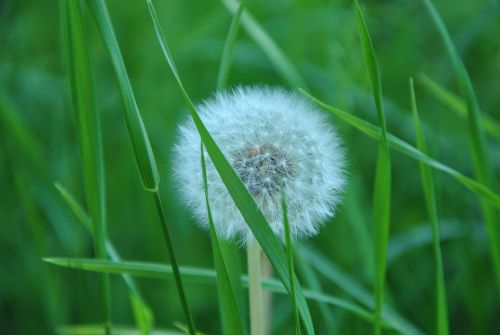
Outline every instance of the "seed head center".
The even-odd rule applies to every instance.
[[[255,196],[271,195],[279,192],[286,184],[294,174],[294,168],[292,162],[286,153],[274,145],[270,144],[265,144],[258,146],[252,146],[248,145],[237,150],[232,153],[233,163],[233,167],[247,187],[251,193]]]

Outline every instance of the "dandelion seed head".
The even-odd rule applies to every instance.
[[[218,145],[255,200],[275,234],[283,240],[284,231],[281,204],[281,193],[286,194],[289,221],[292,237],[299,238],[315,235],[323,222],[335,215],[335,209],[339,202],[344,184],[344,152],[334,129],[318,109],[302,97],[279,88],[261,87],[241,87],[234,90],[218,93],[197,107],[200,117]],[[200,137],[191,118],[180,126],[180,138],[175,148],[174,171],[182,197],[192,211],[201,226],[208,228],[208,221],[200,159]],[[212,214],[218,235],[227,239],[236,239],[244,243],[253,236],[217,172],[209,156],[205,153],[209,197]]]

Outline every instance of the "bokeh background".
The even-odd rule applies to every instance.
[[[62,46],[59,2],[55,1],[0,0],[0,334],[53,334],[59,325],[101,322],[97,274],[54,267],[41,261],[44,256],[93,257],[92,240],[57,193],[53,182],[60,182],[84,204],[80,160]],[[362,56],[351,1],[251,0],[246,6],[298,69],[314,96],[374,123],[377,119]],[[178,123],[187,116],[183,101],[159,48],[145,1],[106,0],[133,87],[161,172],[161,190],[181,265],[213,267],[209,235],[197,227],[180,201],[171,176],[171,154]],[[90,14],[85,10],[96,93],[104,144],[109,237],[125,259],[166,262],[165,248],[152,198],[142,187],[124,123],[115,77],[107,54]],[[500,301],[495,290],[486,234],[477,197],[443,174],[435,173],[451,331],[455,334],[500,334]],[[453,92],[458,92],[450,61],[428,14],[420,1],[366,1],[363,6],[381,70],[389,132],[414,144],[414,129],[409,108],[408,77],[425,74]],[[434,269],[430,233],[417,162],[393,151],[393,198],[387,286],[389,303],[425,333],[434,333]],[[331,117],[345,141],[349,159],[348,167],[349,183],[336,218],[327,223],[318,236],[306,242],[369,290],[373,271],[371,207],[377,143],[335,118]],[[220,1],[192,0],[156,0],[155,5],[182,78],[191,96],[197,103],[214,92],[223,45],[232,15]],[[483,112],[500,121],[500,99],[498,79],[500,72],[500,3],[492,0],[463,1],[443,0],[435,1],[470,74]],[[432,156],[469,175],[474,176],[466,123],[416,81],[417,99]],[[291,87],[244,29],[240,29],[228,86],[263,83]],[[156,327],[173,329],[172,322],[183,319],[173,281],[137,279],[145,298],[154,311]],[[215,286],[187,284],[187,296],[197,324],[207,334],[221,333]],[[337,308],[330,308],[333,327],[324,325],[314,302],[310,304],[319,334],[365,334],[371,332],[371,325]],[[112,276],[112,321],[117,324],[134,324],[125,284],[119,277]],[[293,332],[293,320],[287,296],[274,297],[272,327],[277,335]],[[499,137],[488,136],[490,155],[498,177],[500,162]],[[351,300],[345,292],[320,275],[324,291]]]

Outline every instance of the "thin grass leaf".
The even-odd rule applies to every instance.
[[[215,266],[218,291],[222,309],[225,334],[243,334],[243,329],[240,320],[240,316],[238,307],[227,269],[220,246],[214,224],[211,212],[209,200],[209,192],[207,182],[207,177],[203,145],[201,142],[200,147],[203,181],[210,232],[211,242]]]
[[[122,278],[128,287],[129,293],[129,297],[136,324],[141,331],[141,335],[145,335],[149,334],[154,325],[154,316],[152,310],[144,300],[134,279],[129,274],[122,274]],[[81,224],[87,229],[89,233],[92,233],[92,225],[91,220],[83,208],[69,191],[65,187],[58,183],[55,183],[55,187],[59,192],[61,196]],[[110,240],[106,239],[105,244],[107,254],[111,260],[120,262],[121,258]]]
[[[161,48],[180,89],[197,129],[211,159],[228,191],[253,234],[263,249],[274,268],[287,289],[290,293],[290,280],[287,266],[286,255],[279,241],[272,231],[264,216],[258,207],[250,193],[225,157],[204,125],[182,83],[160,26],[159,21],[151,0],[148,0],[148,4],[150,13]],[[298,308],[306,330],[308,334],[314,334],[314,328],[309,310],[301,288],[297,285],[295,294],[298,302]]]
[[[354,278],[344,272],[324,256],[317,250],[309,246],[300,246],[299,250],[301,255],[308,260],[308,263],[320,273],[347,293],[358,302],[370,309],[374,309],[374,299],[372,294],[368,291]],[[410,334],[421,335],[424,333],[385,303],[384,304],[382,314],[383,319],[395,329],[404,334]]]
[[[466,176],[450,167],[430,157],[406,142],[387,132],[388,145],[396,150],[410,157],[447,174],[474,193],[489,201],[498,208],[500,208],[500,196],[483,184]],[[379,141],[381,140],[381,132],[380,128],[351,114],[337,108],[330,106],[302,90],[300,91],[307,96],[319,106],[331,112],[357,129],[369,136]]]
[[[242,273],[241,261],[239,257],[239,251],[237,245],[230,241],[220,240],[219,245],[221,250],[222,256],[225,261],[232,289],[237,300],[240,313],[240,319],[243,329],[248,329],[247,320],[247,306],[241,282],[239,279]],[[222,90],[225,88],[232,62],[237,39],[241,16],[245,4],[241,2],[236,12],[233,16],[230,27],[227,34],[225,42],[217,79],[217,90]]]
[[[286,198],[283,192],[281,196],[282,201],[282,205],[283,219],[285,235],[286,246],[286,250],[288,261],[288,265],[290,276],[291,297],[292,303],[292,310],[294,315],[295,327],[295,333],[298,335],[301,333],[300,326],[300,320],[298,315],[297,304],[295,293],[294,269],[293,250],[292,242],[289,223],[288,219]]]
[[[448,90],[432,79],[423,74],[419,74],[417,78],[418,82],[432,94],[436,98],[458,115],[463,118],[467,118],[467,107],[464,101],[459,96]],[[481,112],[480,114],[482,126],[489,135],[500,139],[500,123],[487,114]]]
[[[445,285],[441,247],[440,246],[440,234],[439,230],[437,209],[432,171],[426,164],[420,162],[420,169],[426,204],[431,224],[433,236],[433,248],[435,267],[436,310],[436,333],[440,335],[445,335],[449,334]],[[417,108],[413,80],[411,77],[409,82],[410,88],[411,107],[413,114],[416,132],[417,144],[418,149],[425,154],[427,153],[427,148],[424,134],[421,126]]]
[[[121,97],[122,107],[137,166],[139,171],[144,188],[150,191],[157,191],[159,180],[159,174],[148,136],[137,105],[135,98],[121,53],[113,28],[111,20],[104,0],[86,0],[109,55],[117,80]]]
[[[227,79],[231,65],[236,44],[238,32],[239,29],[241,16],[243,12],[244,6],[243,2],[241,2],[233,16],[231,23],[225,42],[217,79],[217,89],[220,90],[224,89],[226,84]]]
[[[476,176],[479,182],[489,187],[494,188],[495,183],[494,176],[494,169],[489,158],[489,152],[481,121],[480,110],[476,95],[471,81],[467,71],[453,42],[448,32],[444,23],[431,0],[423,0],[424,5],[431,16],[437,28],[445,46],[453,66],[460,89],[466,103],[467,109],[467,115],[469,130],[469,137],[472,144],[471,148]],[[498,219],[494,209],[489,202],[481,199],[481,205],[489,241],[490,253],[492,258],[496,281],[497,289],[497,293],[500,294],[500,227]]]
[[[248,34],[267,56],[278,72],[289,85],[293,87],[299,87],[308,88],[300,73],[286,55],[272,38],[262,27],[249,12],[246,8],[242,13],[241,22],[242,26]],[[235,0],[221,0],[222,2],[231,12],[236,13],[240,4]]]
[[[104,0],[87,0],[90,10],[93,15],[102,38],[107,49],[116,75],[122,100],[124,115],[137,164],[144,188],[148,191],[152,192],[159,217],[162,230],[170,261],[173,267],[176,287],[182,307],[191,335],[196,333],[194,322],[187,301],[185,293],[178,269],[178,263],[169,228],[164,213],[160,195],[158,190],[159,176],[155,160],[147,134],[139,112],[117,41],[113,29],[110,17]]]
[[[69,39],[67,45],[68,67],[70,79],[74,114],[78,136],[86,200],[92,223],[92,233],[95,251],[97,258],[106,258],[106,250],[105,246],[106,236],[105,184],[104,179],[104,168],[99,120],[95,104],[94,91],[91,74],[91,70],[86,38],[82,17],[80,1],[70,1],[67,5],[67,31],[66,35]],[[105,334],[111,334],[109,283],[109,278],[105,275],[99,276],[101,301],[101,310],[104,321]]]
[[[379,145],[375,179],[373,206],[374,233],[375,281],[374,287],[375,293],[375,312],[376,318],[374,326],[374,333],[377,335],[381,333],[381,316],[384,297],[386,269],[387,265],[387,255],[389,236],[390,216],[391,194],[391,167],[389,151],[387,139],[387,134],[380,74],[373,45],[358,1],[354,0],[354,5],[365,65],[371,85],[381,130],[381,141]]]
[[[83,259],[61,258],[44,258],[43,260],[48,263],[63,267],[81,270],[101,273],[120,274],[130,274],[130,275],[156,279],[173,279],[173,272],[171,266],[157,263],[130,261],[120,261],[116,262],[107,260]],[[342,309],[360,318],[369,322],[373,321],[374,317],[370,312],[354,303],[341,298],[310,290],[304,290],[304,296],[311,300],[325,303]],[[217,273],[211,269],[206,269],[183,266],[181,269],[182,276],[188,282],[195,284],[207,284],[214,285]],[[274,293],[283,294],[288,294],[287,290],[280,281],[272,278],[263,278],[261,287]],[[387,318],[384,322],[384,327],[396,329],[402,328],[404,334],[419,334],[421,333],[412,331],[410,327],[400,327],[394,320],[394,323]],[[241,282],[248,288],[248,276],[241,276]]]

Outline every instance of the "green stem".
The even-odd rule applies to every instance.
[[[263,292],[261,284],[261,248],[258,242],[254,239],[248,243],[247,249],[247,253],[249,289],[250,317],[250,323],[251,335],[264,335],[264,327],[262,311],[263,304],[262,302]]]
[[[172,268],[174,279],[177,289],[181,303],[188,327],[190,335],[196,335],[196,333],[193,319],[190,312],[187,301],[181,278],[178,263],[175,254],[173,246],[172,240],[166,220],[160,196],[158,190],[153,192],[155,199],[155,201],[158,212],[163,233]]]

